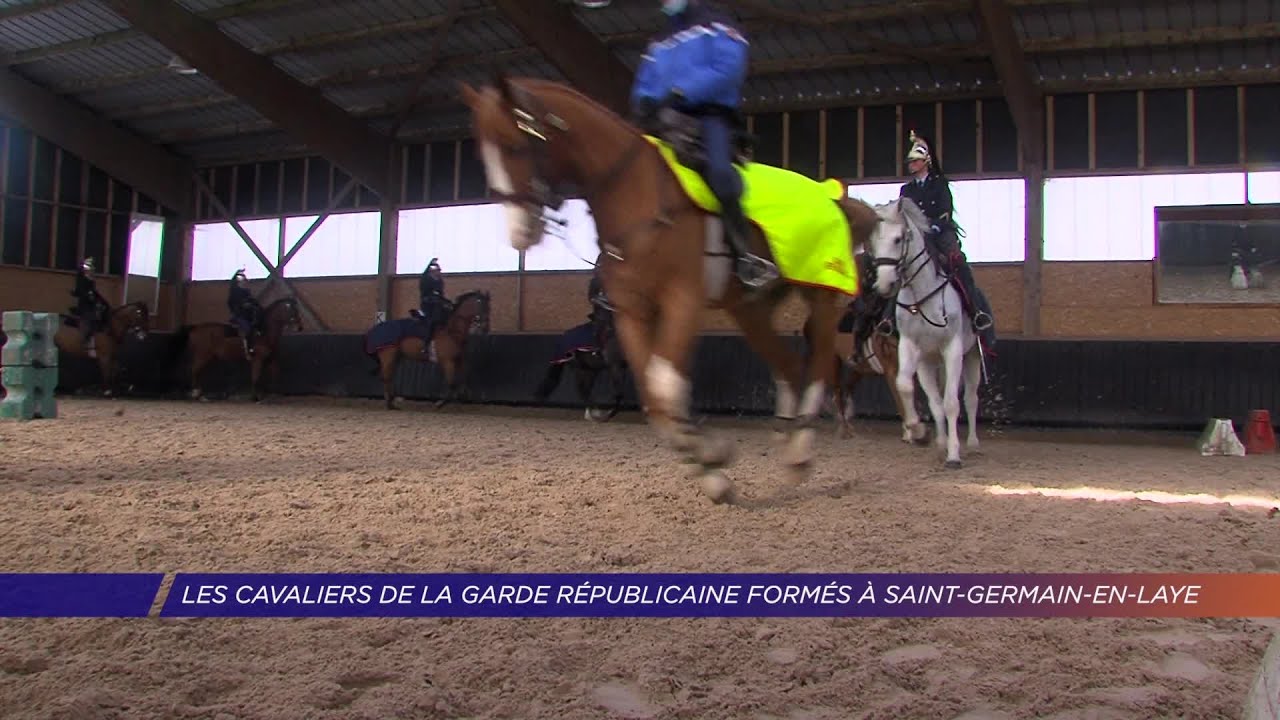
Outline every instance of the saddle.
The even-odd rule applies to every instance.
[[[696,116],[665,106],[658,114],[654,134],[671,145],[678,161],[683,165],[700,173],[704,171],[707,161],[705,147],[702,141],[700,123]],[[740,118],[735,115],[732,119],[733,125],[733,133],[734,163],[740,166],[745,165],[753,160],[756,137],[747,131]]]

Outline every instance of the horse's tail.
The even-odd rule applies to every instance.
[[[564,368],[567,363],[554,362],[549,364],[546,374],[534,393],[535,400],[539,402],[545,402],[550,395],[560,384]]]
[[[166,366],[171,368],[175,366],[188,346],[192,325],[182,325],[169,340],[166,350]]]

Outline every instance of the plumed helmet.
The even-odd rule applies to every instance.
[[[84,270],[92,272],[95,268],[94,258],[90,256],[83,259],[81,266]]]
[[[247,277],[245,268],[240,268],[236,270],[233,276],[233,279],[240,278],[247,279]]]
[[[931,165],[931,158],[929,146],[925,140],[916,135],[913,129],[910,134],[911,147],[906,156],[906,160],[909,162],[913,160],[922,160]]]
[[[438,258],[432,258],[429,262],[427,266],[427,270],[434,268],[438,270],[442,268],[441,267],[438,261]]]

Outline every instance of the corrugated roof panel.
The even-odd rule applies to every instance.
[[[43,59],[23,65],[21,70],[33,78],[38,78],[55,87],[63,87],[77,81],[88,81],[116,75],[132,73],[145,69],[164,66],[173,54],[151,39],[142,37],[104,47],[90,48],[77,52]]]
[[[118,109],[123,110],[139,107],[179,101],[202,96],[221,94],[223,89],[203,74],[184,75],[170,73],[148,81],[83,93],[77,96],[81,101],[96,107],[105,108],[110,112]]]
[[[426,51],[421,45],[422,41],[400,37],[383,39],[373,43],[341,46],[324,52],[275,56],[275,62],[292,75],[306,78],[311,78],[376,67],[413,63],[421,59]]]
[[[439,0],[426,0],[410,3],[399,0],[362,0],[356,3],[345,0],[323,0],[299,5],[268,15],[257,15],[228,19],[218,24],[228,35],[251,47],[287,42],[309,36],[339,32],[410,19],[430,17],[444,13],[444,7]]]
[[[249,106],[241,102],[188,111],[184,113],[153,116],[129,120],[129,124],[145,134],[162,134],[176,131],[223,127],[238,124],[249,124],[265,121],[266,118]]]
[[[24,50],[76,40],[102,33],[125,28],[129,25],[117,15],[95,1],[90,0],[54,7],[27,15],[7,19],[0,26],[0,43],[7,49]]]
[[[325,96],[341,107],[348,109],[360,109],[400,102],[412,92],[414,84],[402,81],[392,81],[330,89],[325,91]]]
[[[182,143],[174,146],[175,150],[198,160],[212,160],[282,152],[300,147],[300,143],[289,134],[276,130],[266,132],[190,143]]]

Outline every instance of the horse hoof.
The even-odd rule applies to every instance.
[[[784,474],[784,478],[788,484],[795,486],[803,483],[811,476],[814,469],[814,464],[811,460],[801,463],[793,464],[786,467]]]
[[[698,454],[698,462],[706,468],[719,468],[727,466],[733,461],[735,452],[732,443],[727,437],[718,435],[706,435]]]
[[[713,470],[702,474],[701,483],[704,493],[716,504],[729,503],[733,502],[735,493],[732,483],[724,473],[718,470]]]
[[[946,469],[952,470],[961,469],[962,467],[962,462],[959,460],[947,460],[944,465]]]

